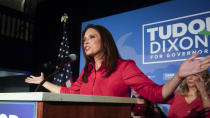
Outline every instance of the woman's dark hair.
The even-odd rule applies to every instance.
[[[117,61],[120,57],[121,58],[116,45],[113,38],[111,33],[104,27],[103,26],[90,24],[90,25],[87,26],[82,33],[82,45],[83,53],[85,60],[85,64],[84,73],[82,77],[84,82],[88,83],[86,82],[88,82],[87,76],[88,78],[88,65],[90,62],[94,62],[94,61],[93,57],[89,56],[88,56],[85,54],[83,42],[85,33],[87,30],[91,28],[94,29],[99,32],[99,33],[101,37],[101,51],[103,52],[104,58],[104,68],[108,69],[107,70],[107,72],[104,76],[104,77],[108,77],[111,73],[115,71],[117,65]]]

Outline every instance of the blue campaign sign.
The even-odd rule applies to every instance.
[[[1,101],[0,104],[0,118],[36,118],[37,108],[37,102],[24,102],[8,101]]]
[[[124,59],[133,59],[136,63],[139,68],[152,80],[158,84],[164,84],[173,77],[178,70],[181,63],[188,58],[195,52],[200,52],[199,58],[209,55],[210,41],[209,42],[210,36],[209,37],[210,27],[210,13],[209,0],[174,0],[148,7],[135,10],[114,15],[106,17],[84,22],[82,24],[82,30],[89,24],[97,24],[105,26],[112,34],[121,56]],[[84,66],[84,62],[83,53],[81,49],[80,60],[80,73]]]
[[[121,56],[124,59],[133,59],[136,63],[139,68],[152,80],[156,83],[160,85],[164,84],[173,77],[178,70],[181,63],[188,58],[195,52],[200,52],[198,59],[210,54],[209,50],[210,48],[210,10],[209,3],[210,5],[210,0],[172,0],[165,2],[151,6],[134,10],[102,18],[92,20],[88,21],[82,23],[82,30],[89,24],[96,24],[104,26],[112,33]],[[81,48],[80,59],[80,73],[84,65],[84,61],[82,49]],[[167,114],[167,110],[163,112]]]
[[[210,28],[209,21],[210,23],[210,11],[206,12],[194,14],[193,14],[163,21],[156,22],[143,25],[143,37],[142,41],[145,42],[141,44],[143,44],[143,64],[162,63],[180,61],[182,61],[191,55],[196,52],[200,52],[200,57],[206,56],[209,54],[208,51],[209,47],[208,46],[210,43],[208,40],[208,35],[205,35],[205,31],[209,30]]]

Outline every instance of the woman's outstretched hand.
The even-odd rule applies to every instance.
[[[182,63],[178,71],[178,73],[177,73],[180,78],[181,78],[185,77],[189,75],[196,74],[205,70],[209,68],[210,66],[210,55],[207,56],[200,59],[196,59],[198,60],[194,59],[200,54],[198,52],[192,55],[192,56]]]
[[[34,84],[40,84],[44,79],[44,75],[42,71],[41,74],[39,77],[34,77],[36,76],[31,75],[25,79],[26,84],[27,83]]]

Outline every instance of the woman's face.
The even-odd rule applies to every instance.
[[[188,87],[195,87],[195,85],[196,87],[195,82],[200,79],[199,76],[199,74],[195,74],[197,75],[191,75],[186,78]]]
[[[87,29],[84,35],[83,41],[83,45],[85,53],[87,56],[91,56],[93,57],[97,55],[100,55],[101,51],[101,37],[98,31],[92,28],[88,28],[90,29]]]

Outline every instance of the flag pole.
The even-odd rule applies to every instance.
[[[48,76],[36,87],[35,92],[37,92],[42,85],[52,77],[57,75],[58,74],[62,72],[64,67],[60,65],[59,65],[58,69],[54,72]],[[66,25],[66,21],[67,22],[69,18],[67,13],[63,13],[65,14],[61,17],[61,23],[65,23],[63,25],[64,30],[63,28],[64,32],[66,29],[65,30]],[[66,34],[66,32],[63,33]]]
[[[68,40],[69,40],[68,37],[66,26],[69,19],[69,17],[67,13],[64,13],[62,17],[61,18],[61,22],[63,25],[63,34],[59,50],[58,57],[58,58],[63,59],[66,57],[69,57],[70,53],[70,50]],[[60,66],[60,64],[56,66],[56,69],[61,68],[62,68],[62,72],[54,76],[53,83],[57,85],[67,85],[68,82],[70,77],[71,79],[72,77],[71,63],[70,65],[71,62],[68,62],[63,65],[61,64]]]

